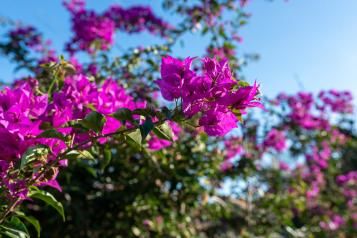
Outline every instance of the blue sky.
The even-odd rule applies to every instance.
[[[259,53],[261,57],[260,61],[252,63],[243,71],[250,82],[256,80],[261,83],[263,94],[272,96],[281,91],[295,92],[302,89],[310,91],[315,91],[332,88],[352,90],[357,96],[357,0],[291,0],[287,2],[283,0],[276,0],[272,3],[264,0],[253,0],[247,9],[252,15],[249,24],[241,31],[244,41],[240,49],[242,53]],[[44,33],[45,38],[52,39],[55,47],[59,52],[70,33],[69,15],[61,5],[61,0],[1,0],[0,16],[4,16],[37,26]],[[160,0],[87,0],[89,7],[101,11],[111,4],[116,3],[126,6],[140,3],[151,6],[160,15],[172,22],[177,21],[160,9]],[[187,35],[186,39],[188,43],[185,49],[177,48],[175,54],[182,56],[192,56],[201,55],[205,50],[201,47],[202,39],[193,35]],[[133,46],[145,42],[153,41],[156,39],[147,35],[131,36],[121,34],[116,36],[117,47],[129,45]],[[12,71],[12,65],[0,57],[0,79],[10,81],[16,76]]]

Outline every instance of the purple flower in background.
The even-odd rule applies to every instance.
[[[87,51],[91,53],[96,49],[105,50],[109,49],[113,43],[113,39],[115,30],[115,23],[111,19],[98,15],[92,11],[80,11],[75,13],[72,17],[72,29],[75,35],[71,41],[67,46],[67,50],[72,54],[79,50]]]
[[[114,35],[116,30],[132,33],[140,32],[146,30],[154,35],[158,33],[162,36],[165,36],[167,31],[173,29],[170,25],[154,15],[150,7],[135,6],[125,9],[117,5],[110,6],[104,13],[98,13],[92,10],[85,9],[85,1],[81,0],[71,0],[69,1],[64,1],[64,6],[67,8],[71,15],[73,36],[71,41],[67,45],[66,49],[69,53],[73,54],[79,51],[86,51],[89,53],[93,53],[97,50],[107,50],[112,46]]]
[[[220,170],[221,172],[225,172],[233,168],[233,166],[234,166],[232,161],[229,159],[224,161],[220,164]]]
[[[354,207],[354,200],[357,199],[357,171],[351,171],[347,173],[337,176],[336,181],[341,188],[342,188],[342,192],[346,200],[349,207]]]
[[[343,217],[339,215],[335,214],[333,214],[329,221],[321,221],[320,223],[320,227],[325,230],[328,230],[333,231],[337,230],[346,223]]]
[[[240,155],[244,152],[244,148],[242,144],[243,142],[242,138],[238,137],[229,137],[231,138],[227,138],[224,142],[225,148],[226,153],[225,160],[228,160],[235,157],[235,156]]]
[[[235,50],[232,48],[227,47],[224,45],[223,47],[209,48],[208,47],[207,52],[210,56],[215,57],[219,59],[223,59],[228,58],[228,59],[235,56],[236,54]]]
[[[285,150],[287,146],[286,144],[286,140],[285,133],[276,129],[272,129],[266,136],[265,141],[264,139],[263,145],[265,149],[271,148],[278,152],[281,152]]]
[[[318,98],[322,101],[322,105],[320,106],[321,110],[325,110],[329,108],[330,108],[332,112],[343,113],[352,113],[353,111],[353,97],[351,93],[347,91],[328,90],[330,91],[321,91],[318,96]]]
[[[286,163],[282,161],[280,161],[279,164],[279,169],[282,171],[289,171],[290,169],[289,165]]]
[[[239,0],[239,2],[241,7],[245,7],[250,1],[251,0]]]
[[[174,28],[154,14],[151,8],[146,6],[133,6],[129,8],[125,9],[118,5],[113,5],[104,13],[104,17],[105,16],[112,20],[115,24],[116,28],[122,31],[130,33],[135,33],[145,31],[149,32],[156,35],[158,34],[164,37],[168,34],[166,32]]]
[[[21,40],[27,46],[34,49],[38,47],[42,44],[42,37],[41,35],[34,27],[30,26],[23,26],[10,31],[9,36],[14,44],[20,44]]]

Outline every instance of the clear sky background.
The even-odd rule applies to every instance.
[[[283,0],[277,0],[270,2],[263,0],[253,0],[247,9],[252,15],[249,24],[242,30],[241,34],[244,40],[239,53],[259,53],[261,57],[260,61],[252,63],[245,69],[244,73],[249,81],[256,80],[261,83],[263,94],[272,96],[281,91],[294,92],[300,90],[315,91],[333,88],[350,90],[357,96],[357,0],[291,0],[287,2]],[[70,37],[70,28],[69,15],[63,7],[60,0],[0,0],[0,15],[37,26],[44,33],[45,39],[52,39],[54,46],[60,53],[65,41]],[[111,4],[116,3],[126,6],[138,4],[150,5],[157,14],[172,22],[177,20],[160,9],[160,0],[87,0],[88,7],[101,11]],[[199,56],[203,54],[202,39],[193,35],[186,35],[187,43],[184,49],[177,48],[174,53],[179,56]],[[135,46],[147,42],[152,42],[158,39],[145,34],[129,36],[119,33],[116,37],[116,48],[123,46]],[[0,57],[0,79],[9,82],[17,76],[13,71],[13,66],[6,60]]]

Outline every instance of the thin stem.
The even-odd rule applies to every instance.
[[[4,223],[3,222],[10,213],[14,211],[14,210],[21,200],[20,198],[17,198],[4,212],[0,217],[0,224]]]

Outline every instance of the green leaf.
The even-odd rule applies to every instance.
[[[63,141],[65,141],[65,138],[62,133],[59,132],[55,129],[49,129],[41,133],[38,137],[41,138],[55,138],[59,139]]]
[[[209,28],[206,26],[202,29],[201,34],[204,35],[208,32]]]
[[[101,114],[97,112],[94,111],[90,113],[81,121],[81,125],[86,128],[89,129],[90,129],[98,133],[99,132],[101,131],[106,121],[105,117]]]
[[[106,146],[104,149],[104,157],[100,164],[101,169],[103,172],[105,168],[109,165],[112,158],[112,154],[111,150],[109,146]]]
[[[224,27],[220,26],[219,29],[218,34],[219,32],[219,35],[225,39],[227,39],[227,36],[225,32]]]
[[[37,237],[41,237],[40,236],[41,229],[39,221],[35,218],[31,216],[27,216],[22,212],[17,211],[16,213],[16,217],[17,216],[21,218],[29,223],[35,228],[37,235]]]
[[[247,21],[245,20],[240,20],[239,24],[242,26],[246,25],[247,23]]]
[[[232,111],[236,117],[237,117],[238,121],[242,122],[243,120],[241,111],[238,109],[233,109]]]
[[[12,228],[2,225],[0,225],[0,234],[5,235],[10,238],[30,238],[29,234],[26,233],[26,232]]]
[[[173,133],[171,128],[166,121],[165,123],[154,128],[153,131],[159,138],[171,141],[173,140]]]
[[[67,153],[66,154],[66,158],[71,159],[82,159],[91,160],[95,160],[95,159],[92,154],[88,151],[84,150],[72,150]]]
[[[164,107],[162,108],[162,112],[166,117],[167,119],[171,119],[173,116],[173,112],[166,107]]]
[[[2,226],[0,226],[0,233],[7,235],[8,237],[25,238],[30,237],[27,229],[24,223],[17,217],[13,216],[14,217],[11,217],[10,221],[6,222],[6,224]]]
[[[43,130],[47,130],[52,128],[52,126],[50,122],[42,122],[40,125],[40,129]]]
[[[143,108],[139,108],[132,111],[132,114],[146,116],[144,117],[152,116],[156,115],[156,112],[154,108],[149,107],[144,109]]]
[[[157,65],[154,60],[150,59],[147,59],[146,61],[150,66],[154,68],[158,66]]]
[[[238,82],[238,85],[241,87],[246,87],[250,86],[248,82],[241,80]]]
[[[49,153],[49,149],[47,146],[43,145],[36,145],[38,146],[31,147],[23,154],[21,158],[20,169],[22,169],[27,165],[36,160],[38,160],[42,158],[43,157],[47,157],[48,151]]]
[[[140,124],[140,130],[142,139],[142,143],[154,127],[154,123],[153,123],[151,118],[149,116],[141,126]]]
[[[41,190],[37,189],[39,188],[32,187],[32,188],[29,193],[29,197],[39,199],[43,201],[47,204],[55,209],[61,216],[63,220],[64,222],[65,220],[65,216],[63,207],[61,203],[57,201],[55,197],[51,194],[48,192]]]
[[[131,110],[130,110],[126,108],[121,108],[116,111],[116,112],[111,115],[118,120],[123,121],[133,121],[132,113]]]
[[[126,134],[125,138],[127,139],[128,144],[129,144],[137,148],[141,148],[142,137],[141,133],[139,129],[136,129],[136,130],[127,134]]]
[[[231,43],[227,41],[225,41],[223,45],[225,47],[223,48],[231,49],[235,49],[236,47]]]
[[[94,105],[90,103],[89,103],[85,105],[87,106],[86,107],[92,110],[92,111],[96,111],[96,109]]]

